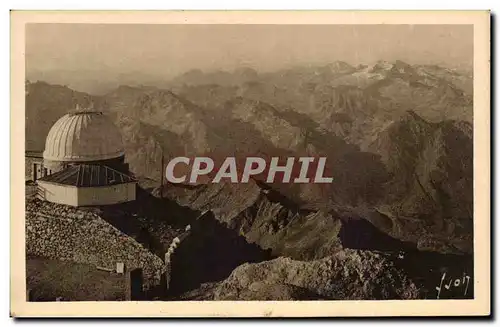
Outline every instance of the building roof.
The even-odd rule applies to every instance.
[[[51,128],[47,136],[43,155],[44,159],[48,160],[68,162],[84,162],[105,160],[120,157],[124,155],[124,148],[121,135],[117,127],[102,112],[90,110],[78,110],[67,114],[60,118]]]
[[[65,169],[38,179],[41,181],[80,187],[94,187],[115,185],[119,184],[135,182],[136,180],[131,176],[104,165],[86,164],[80,164],[76,165],[73,165]]]

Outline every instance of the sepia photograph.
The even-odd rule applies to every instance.
[[[335,23],[312,11],[287,18],[285,12],[262,16],[240,12],[241,20],[219,11],[220,20],[198,13],[151,14],[149,21],[118,14],[12,13],[13,26],[12,67],[12,88],[20,102],[12,102],[12,121],[23,134],[14,137],[12,163],[22,175],[21,152],[24,156],[24,189],[18,177],[11,180],[18,211],[12,211],[12,232],[22,236],[11,259],[12,283],[23,297],[19,306],[32,305],[57,311],[58,302],[97,304],[101,313],[119,312],[111,304],[144,302],[162,306],[219,303],[219,309],[237,303],[264,304],[315,303],[334,308],[339,303],[352,309],[369,301],[372,308],[347,315],[371,315],[381,306],[405,300],[450,312],[454,300],[465,308],[481,300],[469,313],[489,314],[489,127],[489,12],[448,13],[353,13],[358,20],[339,14]]]

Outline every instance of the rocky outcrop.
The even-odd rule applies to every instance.
[[[246,299],[247,294],[252,294],[254,300],[273,299],[306,299],[312,297],[328,299],[345,300],[394,299],[416,299],[422,296],[420,289],[414,282],[385,255],[368,251],[344,250],[321,260],[309,261],[296,261],[289,258],[282,257],[269,261],[253,264],[244,264],[234,270],[230,277],[220,284],[215,291],[215,299]],[[264,285],[268,285],[266,293],[263,291]],[[262,298],[255,298],[259,293]]]

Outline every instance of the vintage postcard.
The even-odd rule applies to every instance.
[[[11,315],[15,317],[122,316],[151,317],[297,317],[490,315],[490,13],[486,11],[348,11],[216,12],[11,11],[11,134],[12,200],[11,233]]]

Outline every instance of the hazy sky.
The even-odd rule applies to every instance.
[[[398,59],[412,63],[445,63],[452,66],[472,65],[473,43],[473,25],[240,25],[107,25],[85,24],[28,24],[26,32],[26,57],[28,70],[99,70],[103,69],[118,72],[140,71],[153,74],[175,75],[194,68],[207,69],[231,69],[243,65],[263,71],[268,71],[292,65],[326,63],[341,59],[352,64],[368,63],[378,60],[393,60]]]

